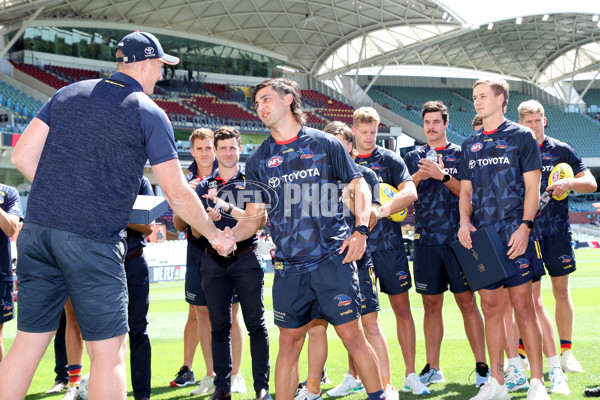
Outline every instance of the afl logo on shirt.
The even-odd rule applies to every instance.
[[[483,148],[483,144],[481,143],[477,143],[471,146],[471,150],[472,152],[476,152],[482,149]]]
[[[277,167],[283,163],[283,158],[280,156],[273,156],[267,161],[266,166],[269,168],[273,168]]]

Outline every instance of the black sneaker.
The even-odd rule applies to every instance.
[[[600,397],[600,386],[595,388],[586,389],[584,393],[585,395],[585,397]]]
[[[195,384],[195,380],[193,371],[189,370],[188,366],[182,366],[179,371],[176,375],[176,377],[170,384],[171,387],[183,387],[189,385]]]

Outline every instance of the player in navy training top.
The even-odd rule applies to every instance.
[[[3,324],[13,319],[15,314],[14,312],[13,283],[13,267],[12,262],[10,237],[15,234],[19,224],[23,217],[19,194],[17,190],[13,187],[2,184],[0,184],[0,218],[2,229],[0,232],[0,301],[3,306],[3,310],[0,316],[0,363],[4,357],[3,334]]]
[[[405,366],[405,381],[403,390],[418,394],[430,393],[428,389],[420,381],[415,371],[416,339],[415,326],[410,307],[408,291],[412,285],[408,262],[402,239],[401,224],[384,218],[405,208],[417,199],[416,189],[409,172],[401,157],[395,153],[376,145],[377,132],[380,121],[378,113],[372,107],[362,107],[354,111],[353,120],[353,131],[355,135],[358,154],[355,162],[372,170],[377,176],[380,183],[388,183],[399,191],[390,202],[380,208],[381,220],[370,233],[368,244],[371,251],[376,275],[383,293],[387,293],[397,321],[397,336],[402,350]]]
[[[575,271],[575,258],[571,241],[571,230],[568,212],[568,197],[560,201],[552,199],[537,218],[537,223],[541,236],[542,256],[552,282],[553,293],[556,301],[555,313],[557,328],[561,344],[561,365],[568,373],[583,372],[582,367],[572,354],[571,347],[574,309],[570,294],[569,283],[569,274]],[[534,99],[520,104],[519,109],[519,122],[532,130],[536,136],[541,153],[542,163],[541,193],[547,190],[557,197],[561,197],[567,190],[572,190],[582,193],[593,193],[597,188],[596,180],[570,145],[545,135],[544,128],[546,121],[543,106]],[[548,179],[553,167],[560,163],[567,163],[573,168],[574,178],[561,179],[548,187]],[[534,295],[537,290],[534,284]]]
[[[541,162],[535,138],[531,131],[505,119],[504,114],[508,100],[509,85],[502,78],[476,81],[473,88],[473,99],[476,112],[483,120],[483,130],[475,133],[463,142],[459,173],[461,188],[459,204],[460,214],[460,226],[458,237],[462,245],[472,249],[471,232],[488,225],[495,225],[504,244],[516,275],[497,284],[489,286],[479,291],[485,319],[485,330],[491,369],[491,377],[488,383],[482,386],[474,400],[498,398],[508,398],[507,388],[504,384],[502,355],[506,340],[503,313],[503,295],[502,286],[508,287],[525,346],[530,354],[531,376],[530,398],[548,398],[543,382],[541,343],[541,334],[534,308],[531,292],[531,265],[538,256],[531,232],[539,200],[539,185],[541,173]]]
[[[247,219],[241,221],[231,230],[238,241],[248,237],[256,232],[268,195],[272,193],[269,214],[271,220],[273,240],[277,246],[275,257],[275,280],[273,286],[273,305],[275,322],[280,328],[280,347],[276,366],[275,381],[277,397],[293,399],[298,382],[298,359],[311,315],[311,309],[318,305],[323,317],[335,327],[338,334],[353,356],[370,398],[377,399],[384,395],[376,360],[359,326],[360,302],[355,261],[360,259],[365,251],[371,200],[370,190],[358,169],[339,141],[330,135],[305,126],[306,120],[301,108],[300,93],[297,83],[283,79],[273,79],[262,82],[254,90],[252,96],[259,117],[272,133],[249,158],[246,165],[247,186],[260,188],[261,182],[269,185],[262,198],[249,203],[246,209]],[[354,194],[357,226],[353,229],[347,225],[343,217],[338,181],[349,184],[350,191]]]
[[[427,363],[420,375],[421,381],[426,385],[443,382],[444,378],[440,366],[440,353],[444,329],[442,310],[444,299],[444,293],[449,287],[463,316],[465,331],[476,361],[476,386],[478,387],[487,382],[489,369],[486,363],[483,321],[474,297],[463,275],[458,262],[450,246],[451,242],[455,241],[459,223],[458,197],[460,193],[460,182],[457,178],[461,152],[460,147],[448,141],[446,132],[449,122],[448,108],[440,101],[430,101],[423,105],[421,114],[428,143],[408,153],[404,159],[417,188],[418,199],[415,203],[415,225],[413,270],[416,289],[422,296],[425,313],[424,323]]]

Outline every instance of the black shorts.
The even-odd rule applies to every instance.
[[[3,307],[3,311],[0,317],[0,325],[11,320],[14,318],[14,305],[13,282],[11,281],[0,281],[0,299],[2,302]]]
[[[421,294],[426,295],[436,295],[444,293],[449,288],[452,293],[462,293],[470,290],[470,289],[454,253],[449,244],[435,245],[421,245],[415,242],[414,247],[414,254],[413,269],[416,291]]]
[[[315,318],[322,318],[334,326],[343,324],[359,318],[361,307],[359,286],[356,267],[356,263],[342,264],[344,255],[337,255],[320,264],[314,271],[293,275],[275,276],[272,292],[274,320],[277,326],[293,329],[302,327]]]
[[[395,249],[372,252],[371,256],[375,267],[375,272],[379,282],[382,292],[391,295],[401,294],[407,291],[412,287],[410,270],[404,248],[401,243],[399,248]]]
[[[550,276],[553,277],[568,275],[576,270],[576,266],[573,248],[571,242],[571,237],[570,233],[565,235],[547,236],[543,236],[541,241],[542,247],[542,255],[545,266]]]

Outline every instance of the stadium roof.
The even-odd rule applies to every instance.
[[[163,30],[199,35],[233,42],[281,55],[287,66],[319,78],[328,78],[360,68],[379,68],[390,65],[409,65],[453,67],[496,73],[525,80],[543,87],[572,76],[574,72],[596,70],[600,64],[600,21],[600,3],[578,0],[555,2],[520,2],[512,1],[475,3],[464,0],[154,0],[0,0],[0,26],[31,19],[56,19],[65,22],[86,20],[91,26],[96,21],[114,23],[130,29]]]

